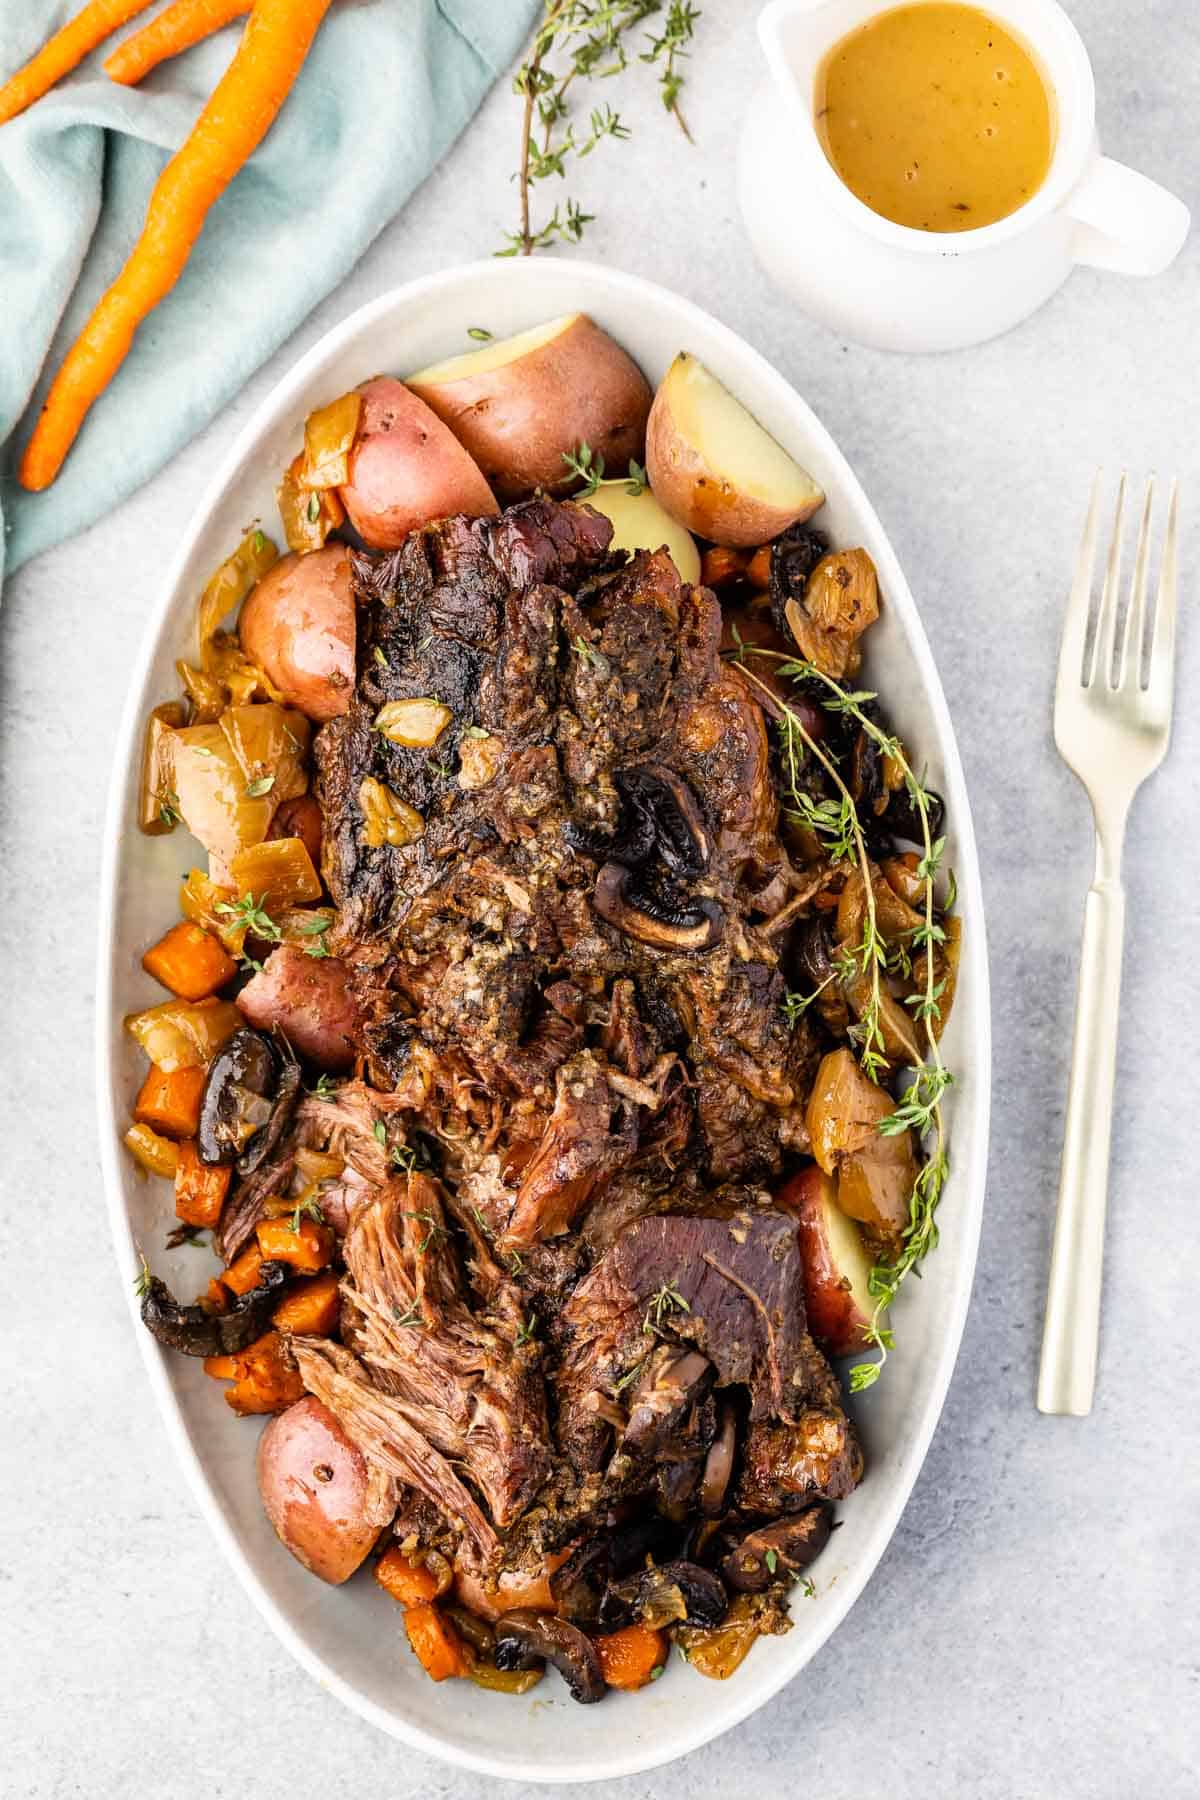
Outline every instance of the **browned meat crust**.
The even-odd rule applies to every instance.
[[[443,520],[387,556],[355,556],[360,670],[350,711],[321,729],[316,744],[325,879],[339,910],[332,945],[354,970],[362,1075],[335,1102],[305,1101],[295,1127],[306,1144],[337,1141],[349,1167],[340,1189],[346,1272],[345,1349],[298,1345],[301,1373],[378,1466],[439,1510],[474,1566],[524,1568],[637,1497],[672,1519],[685,1515],[735,1394],[745,1430],[736,1501],[745,1516],[773,1515],[850,1488],[862,1467],[832,1375],[806,1330],[794,1221],[775,1211],[762,1187],[807,1140],[802,1112],[818,1054],[816,1033],[784,1019],[780,945],[766,916],[804,885],[781,845],[766,723],[752,690],[720,660],[721,612],[712,593],[683,585],[666,553],[642,554],[617,569],[607,555],[609,525],[587,509],[535,499],[493,520]],[[453,717],[434,745],[397,746],[374,727],[386,701],[436,695]],[[420,817],[411,842],[368,843],[359,794],[368,776]],[[680,1367],[689,1376],[663,1444],[641,1416],[660,1407]],[[394,1175],[424,1147],[442,1178]]]

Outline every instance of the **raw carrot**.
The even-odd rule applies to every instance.
[[[462,1643],[452,1625],[441,1616],[434,1604],[418,1603],[407,1607],[404,1616],[406,1631],[412,1648],[429,1676],[439,1682],[449,1677],[464,1677],[468,1671],[468,1662]]]
[[[178,997],[192,1002],[207,998],[231,979],[237,970],[237,965],[212,935],[196,923],[183,919],[171,928],[142,958],[143,968]]]
[[[0,125],[18,114],[48,91],[112,33],[145,9],[151,0],[92,0],[51,38],[41,50],[0,88]]]
[[[201,1099],[207,1072],[203,1067],[179,1069],[172,1073],[151,1066],[133,1107],[134,1120],[170,1138],[193,1138],[198,1130]]]
[[[200,1162],[195,1142],[189,1140],[179,1143],[175,1180],[175,1215],[184,1223],[202,1229],[212,1229],[217,1225],[232,1175],[232,1167],[225,1165],[210,1166]]]
[[[395,1545],[382,1556],[375,1569],[375,1578],[395,1600],[405,1607],[432,1602],[438,1593],[438,1582],[436,1576],[422,1565],[416,1564]]]
[[[209,211],[269,130],[297,75],[331,0],[255,0],[243,37],[229,67],[204,108],[191,134],[165,167],[154,188],[141,235],[118,278],[103,297],[55,377],[18,471],[23,487],[41,491],[54,480],[90,408],[120,368],[139,325],[177,282]]]
[[[650,1682],[665,1664],[668,1652],[668,1643],[663,1633],[642,1624],[635,1624],[594,1640],[605,1681],[610,1687],[634,1691]]]
[[[236,18],[244,16],[250,11],[251,0],[175,0],[162,13],[123,41],[104,61],[103,68],[112,80],[125,85],[134,85],[162,62],[188,49]]]
[[[297,1284],[283,1299],[273,1313],[273,1323],[278,1329],[301,1335],[329,1336],[337,1328],[340,1314],[339,1281],[336,1273],[328,1272]]]
[[[334,1235],[331,1229],[308,1218],[300,1218],[297,1230],[289,1217],[261,1220],[256,1229],[258,1246],[264,1260],[283,1262],[305,1272],[315,1272],[329,1263],[333,1252]]]
[[[257,1243],[252,1243],[224,1272],[219,1279],[235,1294],[241,1296],[258,1285],[261,1266],[264,1259]]]

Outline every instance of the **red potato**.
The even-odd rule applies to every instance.
[[[641,372],[625,351],[586,315],[574,313],[424,369],[409,378],[407,385],[444,421],[477,463],[498,496],[506,503],[526,496],[537,488],[560,489],[572,483],[562,456],[585,442],[604,459],[608,475],[625,474],[631,459],[642,459],[652,391]]]
[[[323,832],[323,821],[320,805],[313,794],[303,794],[284,801],[275,814],[268,833],[268,840],[292,837],[299,838],[304,845],[315,869],[320,870]]]
[[[460,1603],[478,1616],[494,1623],[505,1611],[528,1610],[557,1613],[557,1604],[550,1589],[549,1576],[566,1562],[574,1546],[565,1549],[547,1554],[542,1570],[514,1570],[501,1572],[494,1590],[488,1589],[473,1568],[461,1562],[455,1564],[454,1593]]]
[[[316,1397],[306,1396],[272,1419],[259,1438],[256,1461],[259,1491],[269,1521],[283,1545],[313,1574],[334,1585],[344,1582],[357,1570],[371,1549],[384,1522],[372,1504],[367,1463],[331,1413]]]
[[[824,503],[824,492],[744,407],[695,357],[681,351],[674,359],[655,396],[646,429],[646,469],[655,494],[667,511],[691,532],[725,547],[761,546],[792,524],[806,520]]]
[[[296,1050],[331,1073],[350,1069],[355,1056],[351,1036],[359,1020],[358,1004],[348,986],[349,967],[338,958],[310,956],[304,948],[284,943],[273,950],[261,968],[238,995],[235,1003],[251,1026],[268,1031],[279,1025]]]
[[[332,544],[304,556],[289,554],[281,558],[254,587],[241,609],[238,634],[243,652],[274,684],[286,702],[319,723],[348,711],[355,677],[356,622],[348,551],[344,545]]]
[[[814,1164],[791,1178],[775,1196],[775,1205],[795,1215],[798,1225],[808,1326],[819,1346],[831,1356],[849,1355],[863,1349],[875,1305],[869,1287],[871,1264],[858,1227],[839,1209],[834,1181]]]
[[[349,462],[350,479],[338,492],[354,528],[367,545],[385,550],[399,547],[411,530],[434,519],[460,513],[473,517],[494,516],[500,509],[483,474],[452,432],[420,398],[397,379],[380,375],[362,387],[363,404],[359,434]]]

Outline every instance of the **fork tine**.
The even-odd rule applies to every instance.
[[[1098,470],[1094,476],[1088,510],[1065,615],[1059,663],[1058,682],[1060,689],[1077,687],[1081,682],[1086,683],[1084,656],[1091,603],[1097,531],[1099,500],[1102,471]]]
[[[1178,484],[1174,479],[1171,484],[1165,538],[1161,560],[1159,584],[1149,654],[1149,673],[1147,687],[1151,700],[1169,713],[1173,687],[1177,591],[1177,540]]]
[[[1140,684],[1145,625],[1147,574],[1149,554],[1149,531],[1153,500],[1155,479],[1152,475],[1147,483],[1136,549],[1134,575],[1126,615],[1121,648],[1115,674],[1109,678],[1114,689],[1119,689],[1128,682],[1135,690]]]
[[[1084,686],[1089,688],[1099,676],[1110,686],[1120,588],[1121,545],[1127,474],[1122,472],[1118,488],[1116,509],[1099,612],[1091,648],[1084,670]]]

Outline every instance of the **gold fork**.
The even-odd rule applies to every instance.
[[[1169,742],[1173,697],[1177,564],[1177,487],[1171,482],[1155,604],[1147,619],[1148,566],[1154,478],[1146,484],[1131,587],[1119,639],[1121,546],[1126,477],[1120,479],[1111,544],[1098,609],[1092,597],[1100,480],[1097,474],[1067,609],[1057,677],[1054,728],[1058,750],[1090,795],[1096,830],[1096,871],[1086,902],[1059,1193],[1036,1404],[1043,1413],[1085,1415],[1091,1410],[1095,1382],[1124,923],[1121,859],[1126,820],[1135,792],[1162,761]]]

